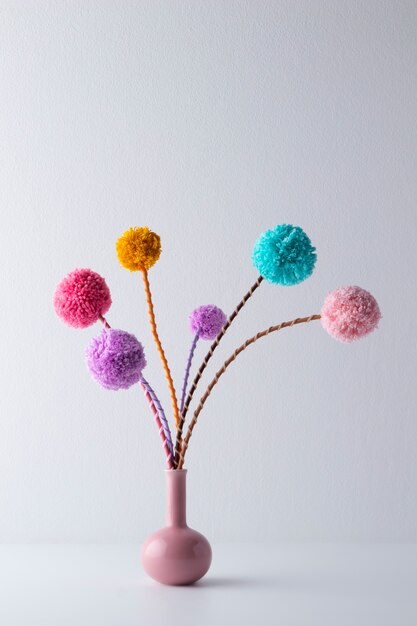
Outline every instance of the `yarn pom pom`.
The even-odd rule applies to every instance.
[[[199,337],[206,340],[212,340],[217,336],[227,319],[225,313],[219,308],[214,305],[203,305],[193,310],[189,317],[190,328],[194,334],[199,332]]]
[[[375,329],[381,317],[380,309],[376,300],[368,291],[357,286],[348,286],[331,291],[327,296],[321,311],[321,322],[323,327],[331,336],[340,341],[348,343],[365,336]]]
[[[255,243],[252,255],[252,262],[262,276],[271,283],[289,286],[300,283],[312,274],[317,256],[308,236],[301,228],[285,224],[278,225],[272,230],[267,230],[259,237]]]
[[[132,271],[141,271],[150,269],[160,257],[161,249],[160,237],[155,233],[146,227],[134,227],[126,231],[116,242],[116,249],[118,258],[122,266]]]
[[[109,289],[104,278],[95,272],[89,269],[74,269],[58,284],[53,297],[53,302],[56,313],[67,325],[77,328],[85,328],[96,322],[100,316],[105,314],[109,309],[112,302]]]
[[[143,347],[133,334],[118,329],[103,329],[99,336],[92,338],[86,350],[86,360],[88,368],[95,379],[105,388],[113,390],[126,389],[139,381],[142,371],[146,365]]]

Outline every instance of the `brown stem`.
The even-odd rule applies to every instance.
[[[175,451],[175,462],[178,464],[182,442],[182,435],[186,416],[195,391],[204,371],[214,352],[223,337],[240,311],[261,283],[264,277],[259,276],[257,280],[243,297],[234,310],[211,345],[193,381],[184,404],[184,408],[177,426],[177,431]]]
[[[198,417],[202,410],[206,401],[211,393],[212,390],[220,378],[225,372],[229,366],[236,358],[243,351],[250,345],[254,343],[259,339],[266,336],[272,332],[278,331],[284,328],[320,319],[322,317],[318,314],[307,317],[299,318],[273,326],[256,334],[256,335],[248,339],[234,351],[232,355],[226,360],[221,368],[217,372],[207,388],[199,403],[188,428],[187,433],[184,439],[177,466],[179,470],[183,467],[184,459],[193,430],[197,422]]]

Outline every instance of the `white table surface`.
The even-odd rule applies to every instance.
[[[370,544],[313,544],[228,544],[213,546],[213,565],[207,577],[192,587],[164,587],[150,580],[142,571],[139,559],[139,545],[40,545],[0,546],[0,626],[166,626],[174,623],[197,626],[222,626],[231,624],[269,626],[315,625],[326,626],[417,626],[417,545]]]

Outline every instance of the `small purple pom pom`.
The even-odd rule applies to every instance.
[[[227,319],[225,313],[219,308],[214,305],[203,305],[193,310],[189,317],[189,322],[191,330],[195,334],[199,331],[199,337],[206,340],[212,340],[217,336]]]
[[[142,371],[146,364],[143,347],[133,334],[118,329],[103,329],[99,336],[92,338],[86,350],[86,360],[88,368],[95,379],[105,388],[115,390],[128,388],[139,381]]]

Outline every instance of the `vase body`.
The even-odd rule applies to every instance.
[[[210,544],[203,535],[187,526],[186,519],[186,478],[187,470],[165,470],[167,491],[166,510],[166,526],[157,531],[148,537],[142,546],[141,553],[142,564],[149,576],[161,583],[168,585],[187,585],[195,582],[204,576],[210,567],[212,555]]]

